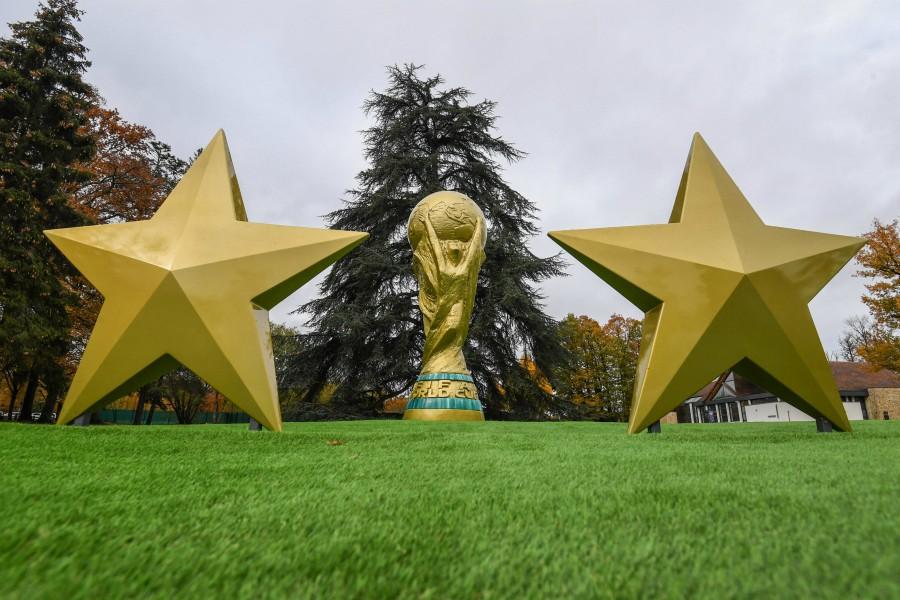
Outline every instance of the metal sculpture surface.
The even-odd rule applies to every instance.
[[[224,133],[219,131],[152,218],[147,221],[52,230],[44,233],[104,296],[104,303],[58,418],[61,425],[157,378],[181,362],[265,427],[279,432],[282,428],[267,311],[366,238],[365,233],[250,223],[247,218]]]
[[[413,388],[403,419],[434,420],[483,420],[482,409],[475,386],[462,352],[468,333],[473,307],[479,270],[485,258],[486,229],[484,216],[479,207],[465,195],[454,192],[442,191],[427,196],[413,209],[408,224],[408,237],[413,250],[413,267],[419,286],[419,303],[423,318],[425,333],[422,370]]]
[[[803,411],[829,420],[838,430],[851,430],[807,304],[866,242],[860,238],[768,226],[763,223],[699,134],[695,134],[669,224],[550,232],[550,237],[646,313],[628,431],[634,433],[649,427],[722,372],[732,368]]]

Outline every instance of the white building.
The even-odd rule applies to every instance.
[[[678,423],[775,422],[810,421],[814,418],[742,377],[732,372],[700,390],[675,411]],[[873,371],[865,364],[834,361],[830,365],[849,420],[885,419],[900,418],[900,376],[890,371],[883,370]]]

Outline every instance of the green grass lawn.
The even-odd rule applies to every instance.
[[[246,431],[245,426],[72,427],[0,425],[0,595],[13,597],[258,596],[481,598],[564,597],[900,597],[900,422],[856,422],[854,434],[816,434],[814,423],[664,426],[662,436],[626,435],[623,425],[587,423],[460,423],[370,422],[287,424],[284,434]]]

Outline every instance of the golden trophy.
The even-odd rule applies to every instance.
[[[471,375],[467,368],[462,349],[467,338],[479,271],[485,258],[486,227],[483,213],[471,199],[457,192],[441,191],[427,196],[413,209],[408,224],[408,237],[413,250],[413,269],[419,285],[419,303],[423,318],[425,337],[422,369],[412,390],[403,418],[411,420],[484,420],[481,404]]]

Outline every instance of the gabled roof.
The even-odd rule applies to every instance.
[[[829,361],[838,391],[851,391],[866,390],[874,388],[900,388],[900,374],[884,369],[879,369],[866,363],[861,363],[838,361]],[[742,397],[751,395],[768,393],[767,391],[745,378],[737,374],[733,374],[735,397]],[[715,382],[712,382],[691,396],[691,398],[703,398],[714,386]],[[725,396],[732,396],[726,392]]]

